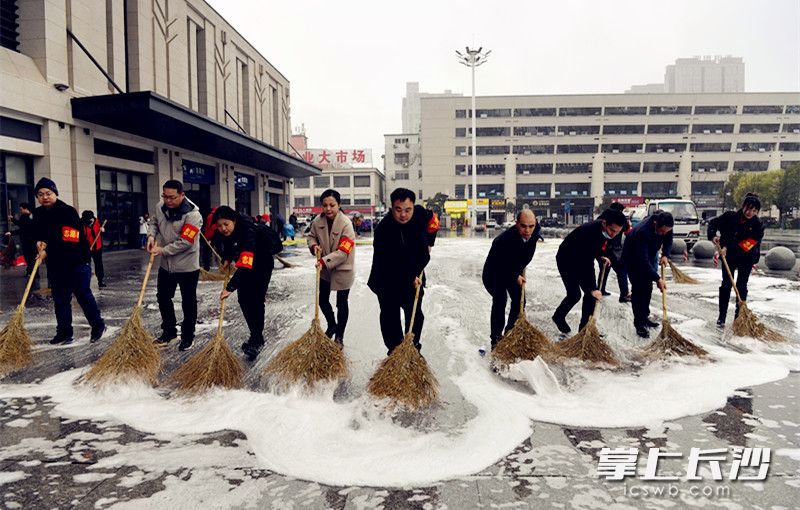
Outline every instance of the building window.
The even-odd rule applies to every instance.
[[[341,201],[341,205],[351,205],[351,201],[350,197],[342,197]]]
[[[687,115],[691,114],[691,106],[651,106],[649,109],[649,115]]]
[[[334,188],[347,188],[351,187],[350,184],[350,176],[334,176]]]
[[[544,163],[542,164],[516,164],[516,172],[518,175],[539,174],[553,174],[553,163]]]
[[[394,144],[405,144],[409,142],[409,138],[395,138],[394,140]]]
[[[409,172],[407,171],[395,171],[394,176],[395,180],[409,180]]]
[[[605,107],[605,115],[609,116],[616,115],[645,115],[647,112],[647,107],[641,106],[620,106],[618,107]]]
[[[294,184],[295,188],[300,189],[305,189],[309,188],[310,181],[310,177],[297,177],[295,178],[294,179]]]
[[[800,143],[788,142],[783,142],[785,143],[780,143],[780,151],[796,152],[800,151]]]
[[[543,198],[550,198],[551,186],[550,184],[517,184],[517,197],[524,198],[530,197]]]
[[[568,116],[600,116],[602,108],[600,107],[563,107],[559,109],[558,115],[563,117]]]
[[[788,105],[787,104],[785,113],[788,114],[800,114],[800,105]]]
[[[694,196],[718,196],[720,195],[724,185],[724,181],[713,181],[709,182],[691,182],[691,194]]]
[[[14,51],[18,51],[19,41],[18,6],[18,0],[0,0],[0,46]]]
[[[0,136],[4,136],[37,142],[41,142],[41,125],[27,122],[12,118],[3,116],[0,116]]]
[[[695,106],[695,111],[693,112],[697,115],[701,114],[720,115],[735,115],[737,112],[737,106]]]
[[[477,175],[504,175],[505,171],[505,164],[477,164]],[[455,175],[460,176],[464,176],[471,175],[472,171],[472,165],[456,165],[455,170]]]
[[[455,168],[455,175],[458,176],[465,176],[469,174],[467,174],[466,165],[456,165]]]
[[[684,151],[686,147],[686,143],[674,144],[669,144],[666,143],[662,144],[646,144],[645,148],[645,152],[652,153],[671,153],[680,152]]]
[[[590,135],[595,135],[600,133],[600,126],[598,125],[590,126],[592,125],[586,125],[582,126],[557,126],[557,136],[567,136]]]
[[[790,133],[800,133],[800,124],[784,124],[783,127],[783,132]]]
[[[267,186],[268,188],[277,189],[283,191],[284,189],[284,182],[282,181],[275,180],[271,179],[267,179]]]
[[[604,193],[608,196],[634,196],[638,194],[638,184],[635,182],[622,182],[618,183],[610,182],[604,184]]]
[[[34,206],[33,179],[33,158],[0,152],[0,201],[0,212],[10,206],[10,210],[5,210],[5,214],[0,217],[0,227],[4,233],[11,230],[7,219],[9,214],[17,215],[19,206],[24,201]]]
[[[748,172],[753,171],[768,171],[769,161],[735,161],[733,166],[734,171],[744,171]]]
[[[762,143],[738,143],[736,147],[736,152],[768,152],[774,150],[775,144],[768,142]]]
[[[538,136],[555,135],[555,126],[518,126],[514,128],[514,136]]]
[[[638,153],[642,152],[642,144],[603,144],[602,149],[602,153]]]
[[[477,194],[478,198],[504,198],[504,184],[500,183],[501,184],[479,184],[477,187]]]
[[[671,182],[642,182],[642,196],[649,198],[670,197],[677,196],[677,182]]]
[[[369,174],[364,176],[353,176],[353,187],[371,187],[371,180]]]
[[[575,154],[596,153],[598,149],[598,145],[594,144],[582,144],[578,145],[557,145],[557,154]]]
[[[657,173],[672,172],[677,173],[679,169],[679,162],[644,162],[643,167],[643,172],[648,173]]]
[[[521,108],[519,109],[514,109],[514,117],[529,117],[552,116],[556,115],[556,108]]]
[[[731,149],[731,143],[716,143],[718,144],[711,143],[693,143],[689,145],[692,152],[729,152]]]
[[[740,127],[739,133],[775,133],[779,132],[780,124],[741,124]]]
[[[464,156],[471,155],[471,146],[468,152],[468,150],[466,146],[456,146],[455,149],[455,155],[458,156]]]
[[[513,153],[516,154],[528,155],[533,154],[554,154],[554,145],[518,145],[513,147]]]
[[[455,128],[455,137],[466,137],[466,128]]]
[[[648,125],[647,134],[684,134],[688,133],[689,125],[681,125],[659,124],[652,124]]]
[[[330,187],[330,176],[326,175],[320,176],[314,176],[314,189],[326,189]]]
[[[133,248],[139,248],[138,230],[139,226],[138,219],[147,211],[146,184],[146,175],[97,166],[96,172],[98,215],[101,221],[107,221],[102,239],[103,248],[111,250]]]
[[[590,190],[590,183],[557,183],[555,186],[555,197],[584,196],[589,196]]]
[[[728,162],[724,161],[714,161],[702,162],[696,161],[692,163],[692,172],[722,172],[727,171],[728,166]]]
[[[397,164],[403,164],[407,165],[410,161],[409,157],[409,153],[395,153],[394,156],[394,163]]]
[[[604,173],[639,173],[641,169],[641,162],[610,162],[604,164]]]
[[[742,112],[744,114],[779,114],[783,113],[783,107],[778,105],[744,105]]]
[[[458,118],[466,118],[466,110],[462,109],[457,109],[455,112],[455,117]]]
[[[591,173],[592,165],[591,163],[557,163],[555,167],[555,173],[559,174]]]
[[[511,109],[476,109],[476,118],[502,117],[511,117]]]
[[[780,168],[785,170],[791,168],[795,166],[800,165],[800,161],[796,161],[786,160],[781,162],[780,167]]]
[[[353,205],[369,205],[371,204],[371,200],[370,198],[356,197],[353,201]]]
[[[296,196],[295,199],[295,207],[307,207],[311,206],[311,202],[310,197],[305,196],[305,197]]]
[[[456,199],[465,199],[466,197],[465,192],[466,194],[466,186],[462,184],[456,184],[454,188],[454,195]]]
[[[476,151],[476,155],[500,155],[509,154],[509,145],[502,145],[500,146],[477,146]]]
[[[694,124],[692,127],[692,134],[714,134],[733,133],[734,124]]]
[[[612,135],[635,134],[644,134],[645,130],[645,125],[607,125],[603,127],[603,135]]]

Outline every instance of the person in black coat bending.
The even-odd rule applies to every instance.
[[[75,209],[58,199],[58,191],[55,183],[47,178],[41,178],[36,185],[34,191],[40,205],[35,211],[33,218],[33,230],[40,258],[47,263],[47,275],[53,298],[57,324],[55,337],[49,342],[53,344],[68,344],[73,342],[72,313],[72,296],[74,295],[82,309],[91,327],[90,341],[94,342],[100,339],[106,328],[97,304],[90,288],[91,270],[89,263],[89,244],[82,232],[81,220]]]
[[[707,237],[720,245],[720,252],[726,259],[732,273],[737,274],[736,285],[742,300],[746,301],[748,290],[747,285],[753,265],[758,263],[760,258],[760,248],[764,233],[763,227],[758,216],[761,205],[760,200],[756,194],[748,193],[745,197],[741,208],[737,211],[728,211],[709,221]],[[722,270],[722,280],[719,290],[719,315],[717,321],[717,327],[724,328],[726,320],[732,285],[723,265]],[[738,318],[739,306],[737,300],[735,312]]]
[[[618,285],[620,293],[619,302],[623,303],[627,303],[631,302],[631,296],[629,290],[628,277],[624,262],[622,259],[623,243],[623,238],[630,230],[630,226],[623,233],[615,237],[608,244],[604,251],[604,255],[608,257],[611,261],[611,267],[617,275]],[[608,279],[611,271],[605,271],[603,281],[601,282],[600,289],[603,296],[607,296],[612,295],[606,289]],[[609,208],[623,212],[625,207],[617,202],[610,204]]]
[[[19,235],[22,251],[26,264],[26,277],[31,274],[37,253],[36,242],[34,238],[33,221],[30,205],[26,202],[22,202],[19,206],[19,210],[20,214],[18,219],[14,219],[13,215],[9,215],[10,222],[17,226],[17,229],[11,231],[11,235]],[[38,273],[36,276],[38,280]]]
[[[397,188],[390,195],[391,213],[383,218],[375,230],[373,245],[374,251],[368,286],[377,296],[379,301],[381,333],[389,354],[403,341],[404,329],[400,322],[400,309],[405,313],[405,329],[409,329],[416,289],[421,286],[415,320],[412,328],[415,345],[419,351],[424,316],[421,309],[424,292],[424,274],[421,280],[420,275],[430,260],[430,255],[439,227],[439,220],[435,213],[415,204],[416,197],[413,191],[403,188]]]
[[[264,327],[266,294],[274,267],[272,239],[265,231],[269,227],[255,224],[247,217],[241,215],[228,206],[218,206],[213,215],[213,220],[216,225],[216,244],[219,248],[224,268],[233,263],[236,269],[220,295],[220,299],[225,299],[238,290],[238,301],[250,332],[249,339],[241,347],[250,361],[255,360],[264,344],[263,331]]]
[[[485,287],[492,297],[492,304],[490,320],[490,332],[491,348],[494,349],[503,332],[504,323],[506,333],[512,328],[519,314],[522,287],[526,280],[522,273],[534,256],[541,228],[532,210],[524,209],[518,213],[516,223],[494,239],[483,268],[482,280]],[[510,295],[511,305],[507,321],[504,320],[506,302]]]
[[[603,253],[611,241],[627,228],[628,221],[621,211],[607,209],[596,220],[581,225],[573,230],[560,245],[556,256],[557,266],[567,293],[552,317],[559,330],[565,334],[571,333],[571,329],[566,321],[567,314],[581,298],[581,291],[583,291],[582,312],[579,329],[585,326],[593,312],[595,301],[602,299],[602,295],[598,288],[594,267],[595,260],[599,260],[608,269],[612,261]]]
[[[646,217],[633,228],[627,237],[623,249],[623,258],[627,268],[632,287],[632,308],[637,336],[644,338],[649,338],[648,328],[655,328],[661,325],[657,322],[653,321],[649,318],[653,281],[663,293],[666,289],[666,282],[661,278],[658,268],[659,264],[663,266],[668,264],[668,259],[673,243],[673,235],[672,231],[674,223],[671,213],[658,210],[652,215]],[[659,250],[661,254],[659,260]]]

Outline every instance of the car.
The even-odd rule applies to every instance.
[[[506,229],[515,226],[516,222],[514,221],[507,221],[502,224],[502,228]]]
[[[487,229],[494,229],[498,227],[498,226],[497,222],[493,219],[488,219],[485,225]]]
[[[475,232],[482,232],[486,231],[486,224],[477,224],[474,229]]]
[[[560,228],[565,226],[564,222],[559,218],[545,217],[541,219],[540,223],[542,227],[553,228]]]

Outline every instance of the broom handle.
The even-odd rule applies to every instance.
[[[726,271],[730,280],[736,296],[739,303],[743,302],[738,289],[735,282],[733,275],[728,264],[725,256],[720,253],[720,257],[722,260]],[[718,241],[717,246],[718,250],[722,249]]]
[[[143,301],[144,295],[149,278],[156,254],[151,253],[146,270],[145,276],[143,281],[137,303],[137,308],[141,307]]]
[[[525,282],[521,287],[520,312],[519,310],[519,315],[524,315],[525,295]],[[525,276],[525,268],[523,268],[523,275],[522,273],[523,279]]]
[[[603,263],[601,263],[601,269],[599,281],[600,279],[601,283],[604,278],[606,269],[606,265]],[[593,317],[595,314],[600,300],[598,298],[595,302],[592,314]]]
[[[221,257],[214,248],[210,242],[206,237],[201,230],[200,234],[202,238],[206,243],[216,258],[218,262],[219,265],[221,266],[223,262],[222,261]]]
[[[421,286],[422,288],[422,281],[424,270],[419,274],[420,281],[420,285],[416,289],[411,318],[409,325],[409,331],[406,332],[406,334],[412,330],[415,319],[419,297]]]
[[[274,258],[278,260],[284,267],[291,267],[293,266],[292,263],[277,255],[274,255]]]
[[[30,292],[35,277],[39,267],[41,263],[41,258],[37,256],[31,274],[28,279],[28,281],[21,302],[20,307],[24,307]]]
[[[90,252],[92,251],[97,241],[100,237],[100,235],[98,232],[98,236],[95,237],[92,242],[90,246]],[[100,228],[103,229],[105,226],[107,222],[107,219],[105,219],[102,224]]]
[[[317,262],[316,267],[316,280],[315,303],[315,321],[319,321],[319,308],[320,288],[321,270],[321,266],[319,263],[321,259],[321,251],[318,245],[317,245],[315,250]]]
[[[663,320],[666,321],[667,319],[667,308],[666,291],[662,291],[662,302],[663,316]],[[661,279],[664,280],[665,276],[665,269],[663,265],[661,267]]]
[[[217,338],[221,337],[222,333],[223,321],[225,309],[225,306],[227,299],[221,299],[219,321],[218,319]],[[223,290],[226,288],[230,278],[226,275],[222,286]]]

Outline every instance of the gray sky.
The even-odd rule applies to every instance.
[[[664,67],[678,58],[699,55],[730,55],[743,57],[746,66],[745,85],[747,91],[800,91],[800,0],[646,0],[472,1],[400,0],[392,2],[370,0],[308,1],[206,0],[290,80],[292,125],[305,124],[311,147],[373,148],[374,163],[380,168],[384,134],[401,131],[401,103],[407,81],[418,81],[422,92],[441,92],[445,89],[470,94],[469,69],[457,63],[453,50],[474,45],[493,50],[490,61],[477,70],[477,95],[596,93],[621,93],[632,85],[663,81]]]

